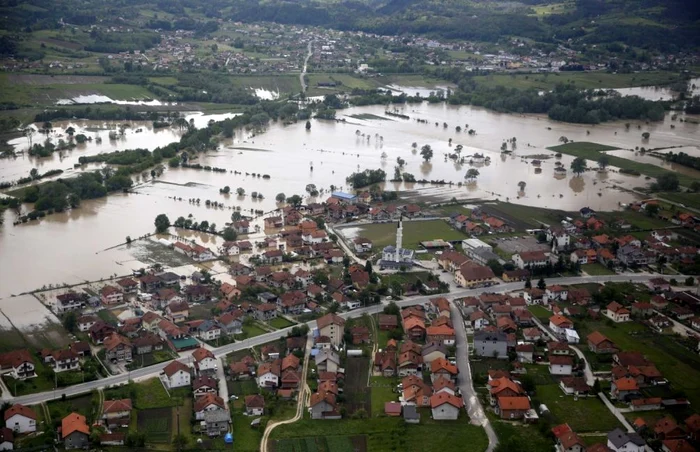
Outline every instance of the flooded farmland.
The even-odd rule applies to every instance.
[[[0,298],[38,288],[45,284],[74,283],[115,274],[125,274],[148,263],[125,247],[104,251],[125,241],[127,235],[133,238],[152,232],[155,215],[165,212],[171,220],[192,214],[196,221],[206,220],[222,228],[236,207],[249,216],[252,210],[269,211],[276,208],[275,194],[304,194],[307,183],[325,190],[320,198],[324,199],[331,185],[348,190],[345,178],[356,170],[383,168],[391,179],[398,156],[406,161],[404,170],[419,179],[453,181],[452,187],[386,182],[386,188],[430,193],[431,199],[499,199],[526,205],[574,210],[586,205],[597,210],[613,210],[637,197],[616,187],[631,189],[649,183],[643,177],[625,176],[611,168],[607,173],[588,172],[576,177],[569,171],[555,177],[555,162],[568,169],[573,158],[565,155],[558,159],[545,148],[558,144],[562,135],[573,141],[592,141],[626,149],[700,145],[697,123],[665,121],[651,124],[633,122],[628,132],[622,122],[590,126],[558,123],[541,116],[498,114],[477,108],[425,103],[398,107],[397,111],[411,119],[386,116],[384,106],[359,107],[338,111],[338,121],[311,120],[311,130],[306,131],[303,121],[293,125],[271,124],[265,133],[254,136],[245,131],[237,131],[234,139],[222,142],[218,150],[198,155],[198,163],[227,169],[226,174],[182,168],[168,169],[156,181],[139,179],[132,193],[81,202],[81,208],[22,225],[12,226],[16,214],[10,210],[4,212],[5,225],[0,230]],[[133,148],[154,148],[178,140],[181,132],[172,128],[154,130],[149,123],[133,123],[118,140],[108,140],[108,133],[122,122],[86,121],[55,122],[57,135],[70,125],[89,136],[103,138],[101,145],[94,140],[64,153],[43,159],[23,155],[0,162],[0,181],[11,181],[27,175],[33,167],[43,173],[51,169],[64,169],[63,178],[70,175],[80,156]],[[428,143],[435,153],[431,163],[423,162],[419,152],[411,147],[414,141],[419,148]],[[188,114],[200,128],[211,119],[223,119],[223,115]],[[518,145],[510,155],[500,153],[502,141],[515,137]],[[477,168],[480,174],[474,182],[459,186],[469,168]],[[445,156],[461,144],[464,163],[457,163]],[[224,203],[224,208],[205,207],[205,199]],[[27,138],[15,140],[17,150],[27,149]],[[234,193],[225,196],[218,191],[228,184]],[[536,158],[542,160],[540,173],[530,162]],[[647,130],[652,137],[643,144],[641,134]],[[264,195],[264,199],[252,199],[253,190]],[[625,151],[624,158],[638,159],[633,152]],[[234,194],[237,187],[245,189],[245,196]],[[189,198],[202,199],[199,205],[188,202]],[[467,129],[474,129],[477,135],[467,135]],[[270,175],[268,180],[251,173]],[[43,137],[36,133],[35,142]],[[524,191],[518,184],[525,181]]]

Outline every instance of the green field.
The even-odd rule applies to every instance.
[[[146,434],[147,442],[162,443],[169,443],[171,438],[172,424],[172,409],[168,408],[156,408],[138,411],[137,420],[138,430]]]
[[[690,176],[667,170],[655,165],[642,163],[608,154],[610,165],[621,169],[634,170],[644,175],[656,178],[664,174],[671,173],[677,175],[681,185],[687,187],[696,179]],[[613,147],[590,142],[575,142],[549,147],[550,151],[553,151],[584,158],[591,161],[596,162],[603,152],[616,149]]]
[[[566,396],[557,384],[537,386],[535,399],[540,403],[545,403],[558,423],[568,423],[574,431],[580,433],[596,431],[609,431],[619,426],[619,422],[598,397],[581,398],[574,400],[573,396]]]
[[[619,349],[626,351],[638,351],[644,354],[659,370],[671,384],[672,389],[684,392],[693,406],[700,404],[700,356],[684,347],[675,340],[673,336],[666,336],[653,333],[644,326],[635,322],[616,324],[610,324],[604,321],[586,321],[577,326],[581,337],[586,337],[590,332],[598,330],[613,341]]]
[[[700,209],[700,194],[696,193],[678,192],[664,192],[662,193],[658,193],[658,197],[672,202],[686,206],[691,208]]]
[[[487,446],[487,438],[482,428],[470,424],[466,416],[456,421],[431,421],[429,411],[421,410],[421,425],[406,425],[402,419],[389,417],[353,420],[347,419],[326,422],[305,418],[294,424],[280,426],[272,432],[271,439],[275,440],[295,438],[295,439],[324,437],[335,444],[336,438],[349,438],[364,435],[367,439],[367,451],[377,452],[400,451],[421,452],[425,451],[460,452],[465,451],[465,445],[469,445],[469,450],[485,450]],[[347,440],[336,439],[342,443]]]
[[[252,418],[244,415],[241,411],[238,410],[234,412],[232,418],[232,432],[235,442],[235,451],[240,452],[256,452],[260,450],[260,442],[262,438],[262,434],[263,430],[260,428],[252,428],[250,425]]]
[[[548,319],[552,316],[552,312],[548,310],[542,306],[538,305],[532,305],[528,306],[528,310],[537,318],[548,323]]]
[[[399,382],[398,378],[370,376],[371,386],[371,393],[372,417],[384,417],[384,406],[385,402],[398,401],[399,394],[392,391]]]
[[[550,90],[558,84],[564,84],[571,83],[582,89],[605,89],[644,86],[666,85],[677,80],[679,76],[671,72],[650,72],[626,74],[617,74],[602,72],[562,72],[558,73],[538,74],[497,74],[473,77],[476,82],[484,86],[505,86],[514,88],[525,89]]]
[[[340,452],[355,452],[359,450],[365,450],[364,444],[366,440],[364,436],[360,436],[352,438],[339,436],[337,437],[297,438],[293,438],[280,440],[273,443],[273,451],[276,452]]]
[[[227,382],[228,391],[230,395],[235,395],[241,398],[242,396],[255,394],[259,393],[258,387],[255,380],[233,380]]]
[[[504,450],[517,450],[523,452],[536,452],[552,450],[554,444],[552,440],[542,434],[539,430],[536,425],[531,425],[515,423],[510,423],[499,419],[492,413],[489,417],[492,425],[499,439],[499,444],[504,444]]]
[[[269,325],[277,329],[282,329],[296,325],[294,324],[296,323],[290,321],[285,318],[280,317],[276,317],[268,322]]]
[[[419,242],[424,241],[438,239],[442,239],[447,241],[460,240],[467,238],[465,234],[452,228],[448,223],[443,220],[431,220],[427,221],[405,221],[403,224],[403,246],[410,249],[420,249]],[[395,244],[396,242],[396,224],[392,221],[391,223],[371,224],[360,226],[357,235],[371,240],[375,249],[379,249],[385,246]]]
[[[249,338],[261,335],[268,333],[260,327],[254,324],[246,325],[244,324],[242,328],[244,337]]]
[[[589,275],[593,276],[606,275],[613,275],[616,273],[603,265],[598,263],[594,263],[592,264],[586,264],[581,266],[581,270]]]
[[[443,80],[430,78],[417,74],[401,74],[370,78],[351,74],[341,73],[308,73],[307,76],[308,83],[307,96],[316,96],[341,92],[348,92],[355,88],[367,90],[381,88],[393,84],[404,86],[408,86],[430,88],[437,86],[443,86],[449,84]],[[340,82],[341,84],[335,87],[319,87],[318,82]]]

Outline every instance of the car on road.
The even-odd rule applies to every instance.
[[[229,399],[232,400],[237,400],[240,398],[234,394],[233,394],[231,395],[230,395]]]

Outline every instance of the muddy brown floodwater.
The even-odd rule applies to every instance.
[[[80,208],[24,225],[12,226],[16,213],[6,210],[0,233],[0,298],[51,283],[72,283],[126,273],[142,265],[127,248],[102,251],[123,242],[126,236],[137,237],[153,231],[154,216],[165,212],[171,219],[192,214],[197,221],[207,220],[222,227],[236,205],[250,215],[250,209],[274,210],[276,193],[303,194],[308,183],[323,189],[322,200],[332,185],[349,191],[345,177],[357,169],[383,168],[391,179],[398,156],[407,161],[404,170],[421,179],[463,182],[468,168],[476,168],[481,173],[474,184],[437,190],[424,188],[443,197],[499,199],[527,205],[574,210],[586,205],[598,210],[613,210],[635,199],[635,195],[612,187],[634,188],[648,183],[644,178],[627,176],[611,171],[601,174],[591,171],[577,178],[570,173],[554,178],[555,161],[568,170],[572,157],[544,159],[540,175],[529,162],[535,154],[553,154],[545,148],[557,144],[561,135],[576,141],[591,141],[624,148],[700,145],[697,124],[676,121],[672,130],[670,115],[663,122],[648,124],[634,122],[628,132],[622,122],[590,126],[552,122],[545,117],[498,114],[474,107],[422,104],[396,107],[411,120],[387,117],[383,106],[356,107],[338,112],[345,122],[312,120],[311,130],[307,131],[302,122],[292,125],[271,124],[265,133],[255,136],[238,130],[235,139],[223,142],[218,150],[199,156],[200,164],[226,168],[228,173],[216,173],[179,168],[169,169],[156,181],[140,181],[132,194],[115,194],[103,199],[83,201]],[[75,121],[56,124],[62,128],[71,125],[93,137],[99,134],[104,139],[46,159],[24,157],[0,161],[0,180],[5,181],[27,175],[34,166],[42,172],[58,167],[70,175],[80,156],[139,147],[152,149],[178,139],[180,132],[173,129],[152,130],[147,123],[133,123],[123,138],[110,142],[106,128],[119,124],[100,121]],[[428,143],[434,150],[433,160],[426,164],[411,146],[414,141],[420,147]],[[459,165],[444,157],[459,144],[464,145],[461,153],[467,163]],[[514,137],[518,140],[514,154],[500,154],[501,142]],[[245,188],[246,196],[220,195],[220,187]],[[421,194],[422,185],[386,183],[388,189],[417,189]],[[193,114],[197,125],[204,126],[208,120],[222,118]],[[225,209],[207,208],[203,202],[207,199],[224,203]],[[488,163],[473,158],[476,152],[491,158]],[[264,200],[254,200],[249,194],[254,191],[264,194]],[[27,148],[25,137],[16,142],[18,149]],[[649,131],[652,137],[643,144],[641,132]],[[190,198],[202,199],[199,207],[186,201]],[[250,173],[268,174],[271,178],[253,177]],[[379,116],[386,120],[352,118]],[[478,132],[473,137],[465,132],[470,128]],[[517,184],[526,182],[523,192]],[[626,158],[636,158],[633,152]]]

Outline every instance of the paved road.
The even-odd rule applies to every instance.
[[[313,54],[312,47],[312,43],[310,40],[307,47],[307,55],[305,58],[303,65],[302,71],[300,74],[300,82],[302,89],[302,93],[306,93],[307,87],[306,83],[304,79],[307,69],[308,61]]]
[[[18,397],[5,398],[2,400],[27,405],[33,405],[60,398],[64,394],[68,397],[90,392],[97,389],[126,384],[130,380],[140,380],[158,376],[162,370],[170,361],[134,370],[129,373],[110,376],[99,380],[84,383],[53,391],[49,391]],[[547,283],[565,285],[598,282],[645,282],[659,275],[610,275],[604,276],[569,277],[547,279]],[[261,345],[287,335],[292,327],[283,329],[219,347],[214,349],[213,353],[218,357],[231,353],[235,351]],[[445,295],[450,299],[479,295],[484,292],[509,292],[524,288],[522,282],[513,282],[485,288],[473,289],[459,289]],[[382,305],[374,305],[369,307],[339,314],[345,318],[359,317],[366,313],[371,314],[379,312],[383,307]],[[435,296],[418,296],[399,301],[397,304],[402,307],[425,303]],[[312,329],[316,328],[316,321],[306,323]]]
[[[469,360],[469,344],[464,325],[464,320],[461,314],[461,310],[453,303],[450,304],[452,322],[455,328],[456,338],[456,355],[459,372],[458,377],[458,383],[461,393],[466,404],[467,413],[473,423],[484,427],[488,437],[489,445],[486,452],[492,452],[498,444],[498,438],[487,416],[475,391],[473,383]]]

